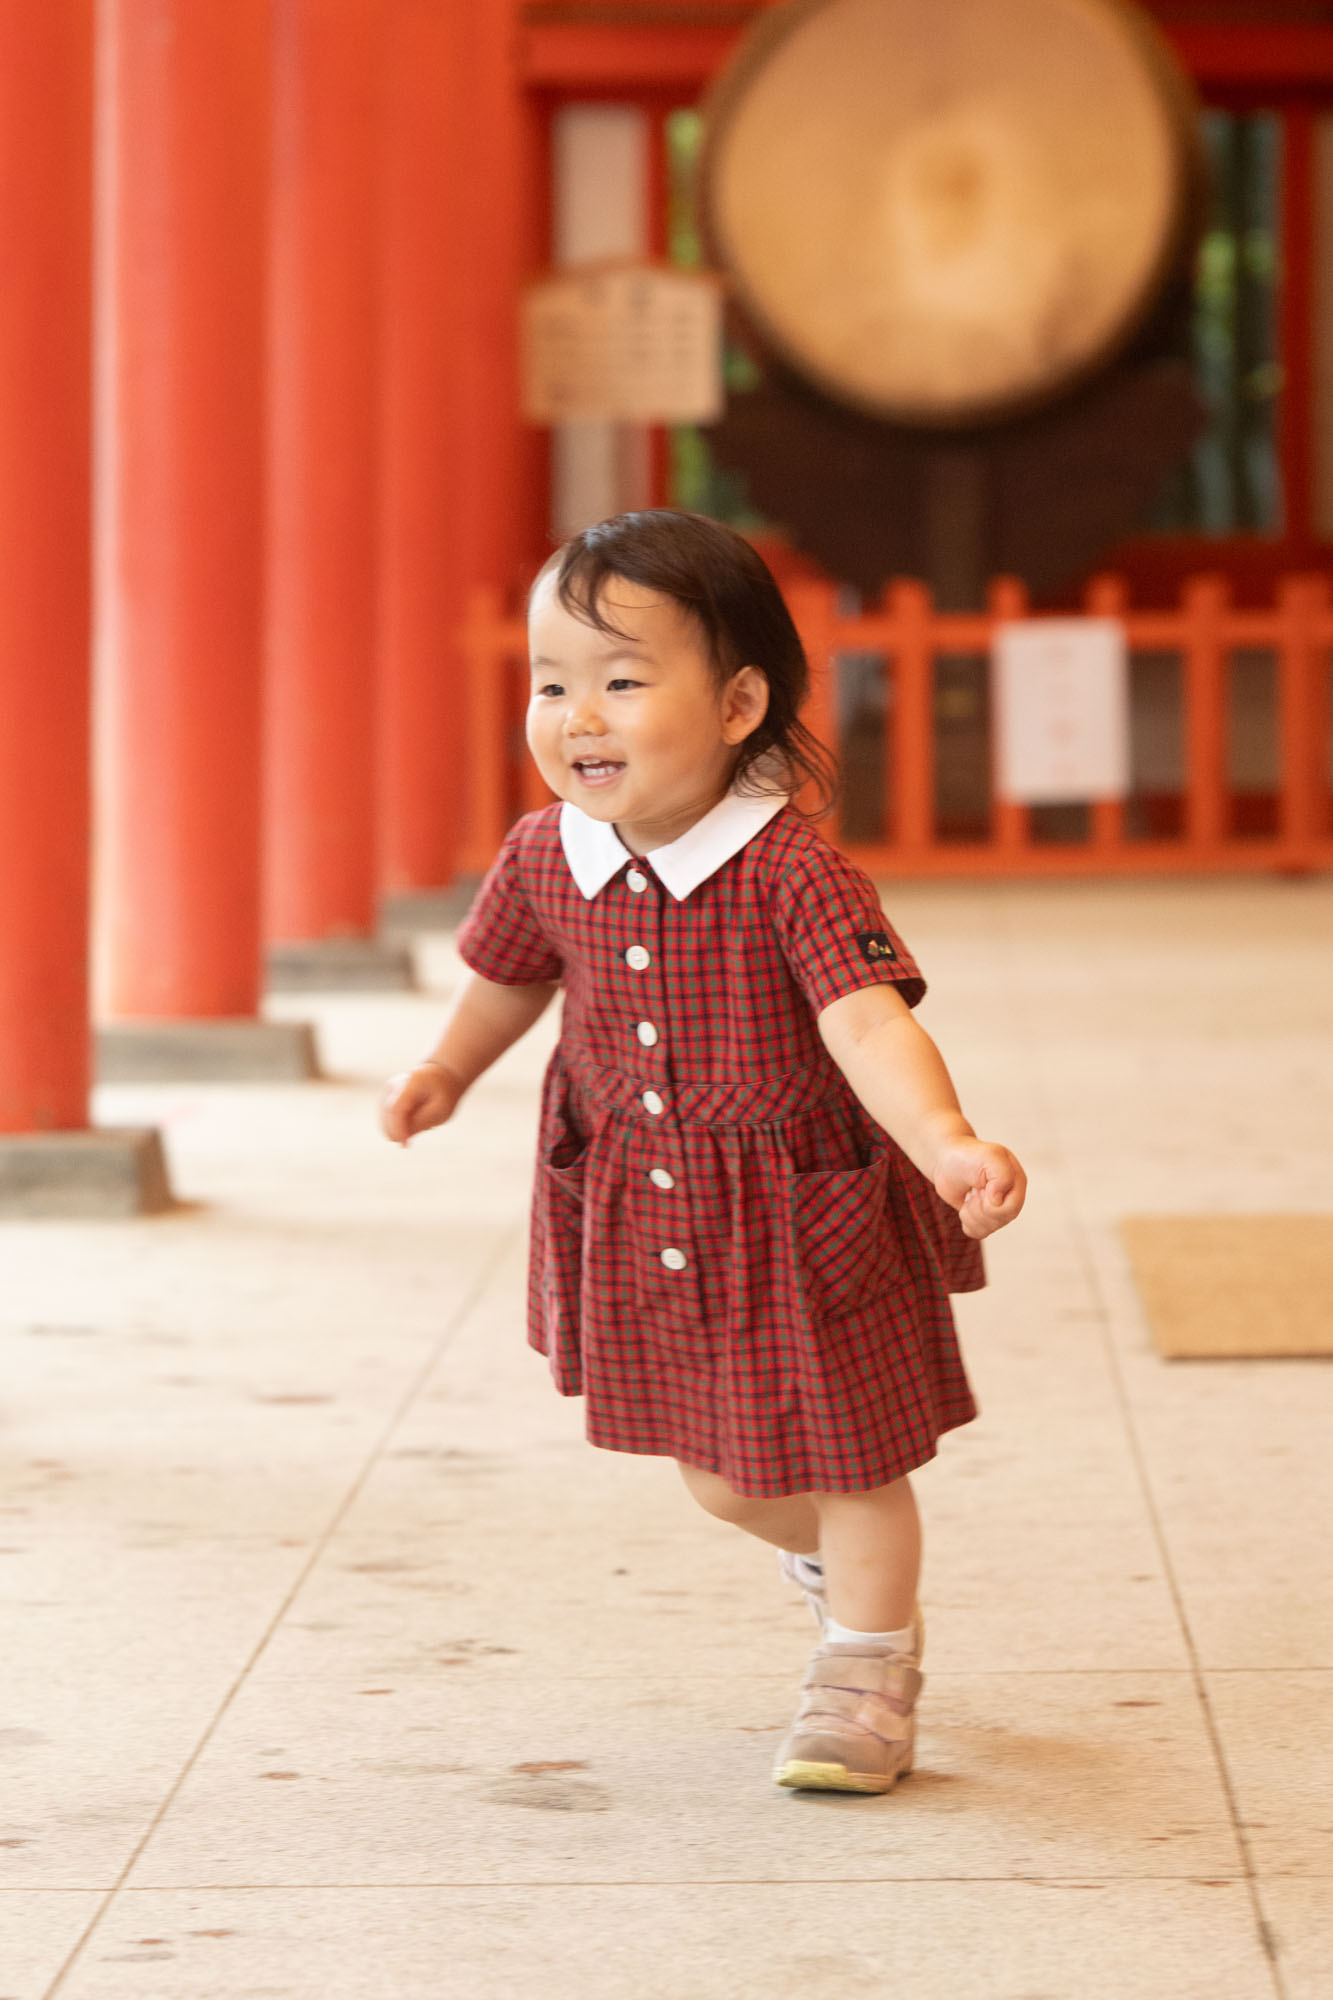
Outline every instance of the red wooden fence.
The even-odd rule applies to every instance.
[[[1301,575],[1284,578],[1272,608],[1233,609],[1224,577],[1190,579],[1175,610],[1134,610],[1118,576],[1097,577],[1085,593],[1087,613],[1123,621],[1131,654],[1174,654],[1180,661],[1184,754],[1176,834],[1131,829],[1125,803],[1102,801],[1089,806],[1085,838],[1044,839],[1032,810],[991,794],[986,838],[950,838],[936,811],[936,661],[942,656],[987,655],[997,623],[1028,614],[1022,584],[1012,578],[995,579],[984,614],[937,613],[924,585],[905,579],[890,587],[880,608],[852,617],[840,615],[832,586],[794,582],[786,593],[813,667],[813,689],[806,720],[835,753],[839,750],[833,662],[845,652],[882,654],[891,692],[883,738],[885,819],[876,839],[844,839],[837,815],[828,825],[833,838],[875,873],[920,876],[1014,876],[1250,870],[1300,872],[1333,867],[1333,787],[1330,724],[1330,663],[1333,659],[1333,607],[1326,578]],[[463,635],[470,680],[466,827],[461,866],[468,873],[484,870],[516,814],[550,798],[525,753],[520,722],[526,694],[526,632],[521,618],[506,614],[496,591],[477,591]],[[1231,655],[1254,648],[1271,654],[1276,664],[1278,765],[1268,831],[1246,834],[1237,824],[1229,779]]]

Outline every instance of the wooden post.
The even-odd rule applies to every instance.
[[[1001,854],[1013,854],[1028,848],[1031,840],[1030,808],[1024,803],[1001,798],[993,775],[992,786],[994,843]],[[1021,579],[1009,575],[993,579],[988,591],[988,608],[995,624],[1025,617],[1028,606],[1027,590]]]
[[[376,922],[376,691],[374,674],[382,14],[379,0],[273,0],[275,127],[270,341],[269,584],[266,792],[268,937],[283,944],[369,938]]]
[[[547,261],[549,230],[545,187],[546,111],[520,87],[518,0],[395,0],[389,163],[390,228],[387,273],[384,505],[382,516],[381,660],[383,669],[382,884],[393,893],[425,888],[486,866],[507,826],[511,799],[542,804],[548,794],[527,767],[514,788],[510,744],[522,710],[519,681],[509,654],[488,656],[483,670],[476,649],[483,623],[493,630],[520,596],[547,545],[547,440],[518,419],[517,320],[520,276]],[[464,741],[473,749],[466,770],[458,750]],[[479,623],[477,591],[491,608]]]
[[[480,874],[491,864],[509,826],[509,767],[503,633],[504,606],[500,591],[493,586],[479,585],[472,591],[461,649],[466,666],[468,830],[459,860],[465,873]]]
[[[1287,865],[1306,868],[1312,861],[1312,843],[1321,830],[1326,790],[1324,767],[1327,725],[1325,709],[1325,659],[1316,642],[1317,623],[1329,596],[1325,578],[1299,576],[1282,579],[1278,603],[1280,630],[1278,672],[1280,764],[1278,830],[1288,849]]]
[[[931,846],[934,832],[934,660],[932,634],[932,598],[926,586],[915,579],[903,578],[889,586],[888,609],[895,626],[889,737],[889,780],[894,843],[910,858]]]
[[[265,0],[200,7],[191,0],[110,0],[103,12],[104,167],[99,221],[101,288],[100,652],[105,673],[102,829],[109,1009],[115,1017],[157,1021],[255,1016],[260,992],[260,701],[263,479],[264,291],[268,92],[268,24]]]
[[[1299,101],[1289,105],[1282,116],[1282,219],[1279,351],[1282,357],[1283,381],[1278,411],[1280,465],[1282,469],[1282,529],[1289,542],[1308,546],[1312,537],[1316,404],[1314,386],[1316,308],[1315,287],[1315,110],[1311,103]]]
[[[0,455],[0,986],[0,1134],[77,1130],[86,1125],[89,1071],[87,1016],[88,682],[90,603],[90,338],[93,16],[90,0],[0,0]]]
[[[1090,810],[1091,846],[1100,852],[1121,847],[1125,836],[1125,805],[1121,799],[1093,800]],[[1086,592],[1085,606],[1089,616],[1122,619],[1127,609],[1127,589],[1123,578],[1115,574],[1101,574],[1090,579]]]
[[[507,604],[527,583],[530,552],[525,531],[519,474],[524,458],[519,411],[517,336],[518,294],[528,245],[523,198],[529,147],[518,64],[518,0],[455,0],[463,25],[464,63],[453,105],[459,120],[466,174],[460,281],[455,297],[457,336],[447,359],[457,372],[457,422],[451,463],[461,502],[456,519],[463,615],[473,586],[497,585]]]
[[[436,0],[394,0],[386,21],[389,39],[383,215],[384,291],[378,647],[381,707],[379,787],[380,887],[392,893],[439,888],[454,874],[464,778],[459,752],[465,690],[455,630],[461,622],[457,547],[460,511],[467,503],[457,465],[455,324],[465,291],[461,255],[464,211],[478,200],[460,138],[456,106],[467,87],[459,7]]]
[[[1223,627],[1229,592],[1225,578],[1210,575],[1189,579],[1182,596],[1184,628],[1183,667],[1186,754],[1185,847],[1194,849],[1201,860],[1216,852],[1225,836],[1227,807],[1226,760],[1227,735],[1226,656]]]
[[[785,595],[805,651],[810,671],[810,690],[802,720],[837,763],[840,757],[841,744],[838,724],[835,646],[837,637],[836,594],[834,586],[818,581],[801,581],[788,586]],[[826,824],[831,837],[836,840],[841,832],[841,812],[837,805]]]

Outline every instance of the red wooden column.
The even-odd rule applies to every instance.
[[[460,9],[449,0],[393,0],[389,16],[383,235],[382,463],[379,532],[380,882],[394,906],[406,907],[452,880],[459,821],[464,690],[453,633],[459,619],[461,496],[455,457],[458,399],[455,326],[462,295],[461,263],[463,211],[471,199],[457,113],[466,89]]]
[[[114,1025],[101,1036],[102,1074],[304,1074],[310,1054],[302,1037],[260,1025],[260,747],[263,571],[265,264],[269,101],[267,0],[200,6],[193,0],[108,0],[104,8],[99,243],[99,650],[103,680],[100,806],[106,997]]]
[[[86,945],[88,820],[88,746],[92,0],[0,0],[0,438],[0,1035],[0,1133],[70,1130],[86,1125],[88,1078]]]
[[[275,120],[270,335],[268,738],[266,761],[267,909],[271,977],[281,984],[321,983],[324,979],[401,983],[407,961],[381,954],[374,940],[377,881],[377,692],[375,675],[380,215],[385,10],[380,0],[273,0]]]
[[[473,589],[490,586],[511,600],[526,583],[536,555],[534,492],[541,453],[519,416],[517,325],[519,287],[526,268],[536,262],[535,235],[542,223],[534,112],[525,102],[520,74],[519,9],[516,0],[448,0],[459,24],[463,55],[450,108],[457,119],[462,158],[463,227],[457,245],[452,342],[441,359],[456,387],[453,451],[456,620],[451,620],[451,672],[463,677],[466,671],[459,635]],[[459,847],[458,867],[468,873],[482,871],[494,856],[486,832],[472,812],[464,776],[466,830]]]

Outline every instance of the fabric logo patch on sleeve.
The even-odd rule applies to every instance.
[[[882,931],[856,933],[856,940],[865,959],[872,965],[896,961],[898,956],[896,949],[887,933]]]

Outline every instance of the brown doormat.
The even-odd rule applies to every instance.
[[[1250,1216],[1160,1216],[1122,1219],[1120,1227],[1156,1348],[1167,1358],[1254,1358],[1333,1355],[1333,1214],[1283,1215]]]

